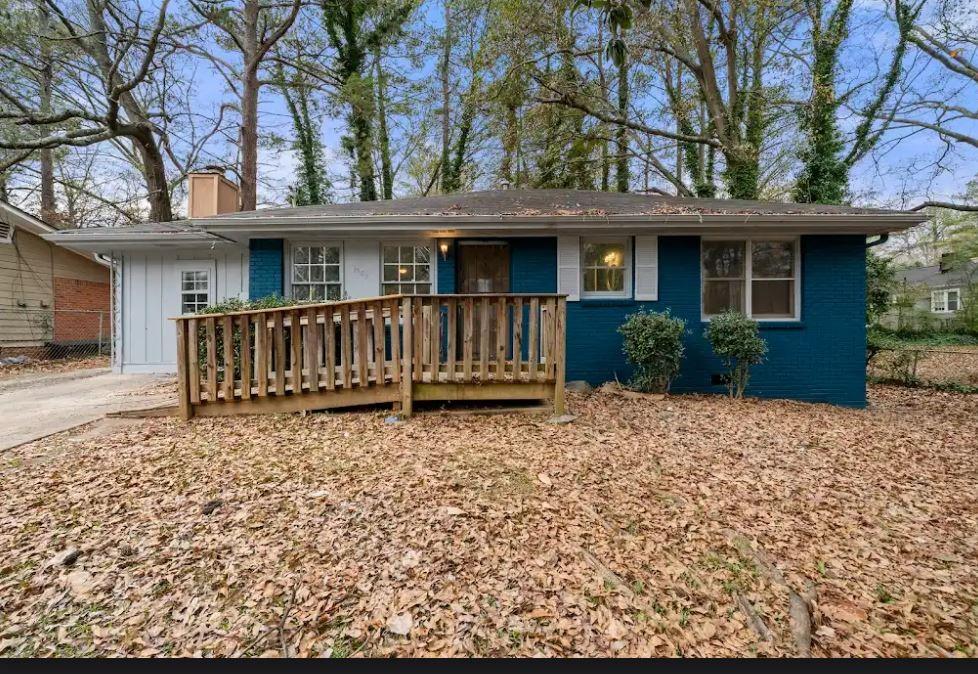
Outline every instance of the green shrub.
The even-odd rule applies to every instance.
[[[231,298],[222,302],[210,305],[197,312],[199,314],[206,314],[229,313],[241,311],[268,309],[290,306],[295,306],[305,303],[295,299],[282,297],[277,295],[272,295],[254,300],[245,300],[238,298]]]
[[[961,332],[938,331],[922,332],[889,329],[878,325],[870,328],[867,333],[867,340],[873,340],[880,344],[882,349],[891,348],[914,347],[933,347],[963,345],[978,345],[978,336]]]
[[[953,325],[959,332],[971,335],[978,336],[978,283],[973,282],[967,287],[954,319]]]
[[[866,255],[867,278],[866,285],[866,319],[868,324],[875,324],[891,307],[891,298],[896,287],[895,272],[891,262],[886,258],[876,255],[872,250],[867,250]]]
[[[893,333],[884,329],[879,326],[871,326],[867,331],[867,340],[866,363],[869,367],[881,352],[894,349],[899,348],[901,343],[898,337]]]
[[[736,310],[729,310],[712,318],[704,334],[711,344],[713,351],[723,362],[727,370],[727,383],[729,395],[736,398],[741,398],[748,383],[752,366],[762,363],[767,352],[766,342],[760,335],[757,323]]]
[[[254,300],[245,300],[238,298],[231,298],[219,303],[208,306],[198,311],[196,315],[221,314],[252,310],[271,309],[279,307],[295,306],[306,303],[295,299],[273,295]],[[219,371],[223,371],[225,367],[224,350],[223,352],[224,328],[223,321],[218,320],[215,325],[216,363]],[[206,371],[207,352],[206,327],[203,323],[199,323],[197,331],[198,353],[198,361],[202,372]],[[232,340],[235,363],[240,363],[241,345],[241,331],[238,322],[234,321],[232,325]],[[286,353],[290,350],[290,332],[285,334],[286,342]],[[241,374],[238,367],[235,367],[234,377],[240,378]],[[255,334],[251,334],[249,348],[253,348]]]
[[[684,351],[683,337],[686,333],[686,321],[672,317],[668,311],[662,313],[648,312],[642,310],[627,317],[626,321],[618,330],[623,337],[623,351],[628,362],[634,367],[635,371],[630,383],[632,387],[645,392],[664,392],[668,391],[679,370]]]

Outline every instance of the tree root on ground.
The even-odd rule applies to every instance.
[[[805,589],[805,598],[792,588],[783,574],[776,566],[770,556],[760,547],[755,548],[747,537],[737,531],[729,530],[725,533],[729,543],[744,557],[752,561],[760,573],[772,583],[787,591],[789,598],[788,610],[790,627],[796,655],[800,657],[811,657],[812,621],[809,604],[814,597],[814,586]],[[748,611],[741,604],[741,609],[747,613],[753,624],[754,620],[751,614],[753,607]],[[755,611],[754,615],[760,620]],[[759,627],[755,626],[755,632]]]

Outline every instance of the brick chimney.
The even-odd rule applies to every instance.
[[[240,198],[238,185],[226,178],[222,167],[216,166],[208,166],[198,172],[192,172],[188,174],[188,217],[192,219],[212,216],[227,213],[240,211]]]

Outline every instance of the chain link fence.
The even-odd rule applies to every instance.
[[[75,365],[79,367],[107,365],[111,349],[111,323],[110,312],[105,310],[88,310],[3,307],[0,311],[0,376],[24,370],[64,369]]]
[[[871,379],[913,386],[919,385],[952,388],[978,389],[978,346],[948,346],[944,347],[910,347],[881,349],[873,355],[868,364],[868,373]]]

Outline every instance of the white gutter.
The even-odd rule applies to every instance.
[[[325,228],[354,225],[358,228],[379,225],[402,228],[406,225],[423,225],[444,224],[452,228],[474,228],[487,225],[528,226],[555,228],[605,224],[609,225],[662,226],[668,224],[704,225],[711,223],[728,226],[734,224],[751,225],[775,222],[782,224],[872,222],[912,225],[927,221],[929,217],[916,213],[898,213],[822,214],[805,213],[791,214],[643,214],[621,215],[460,215],[443,214],[423,215],[303,216],[265,216],[202,218],[193,220],[194,226],[210,230],[241,229],[259,229],[265,227],[306,227]]]
[[[926,222],[929,217],[914,213],[882,213],[878,214],[854,214],[634,215],[545,215],[538,216],[466,215],[399,216],[395,215],[347,216],[290,216],[235,218],[200,218],[193,221],[194,229],[161,232],[133,231],[122,228],[59,231],[43,237],[58,243],[91,249],[104,249],[104,244],[125,244],[143,246],[192,245],[206,243],[217,246],[236,242],[230,237],[267,236],[282,237],[305,233],[327,233],[344,236],[379,235],[401,236],[422,234],[427,238],[452,238],[464,236],[555,235],[562,232],[577,233],[612,230],[621,234],[650,232],[677,235],[709,234],[719,232],[734,234],[762,231],[769,234],[884,234]]]

